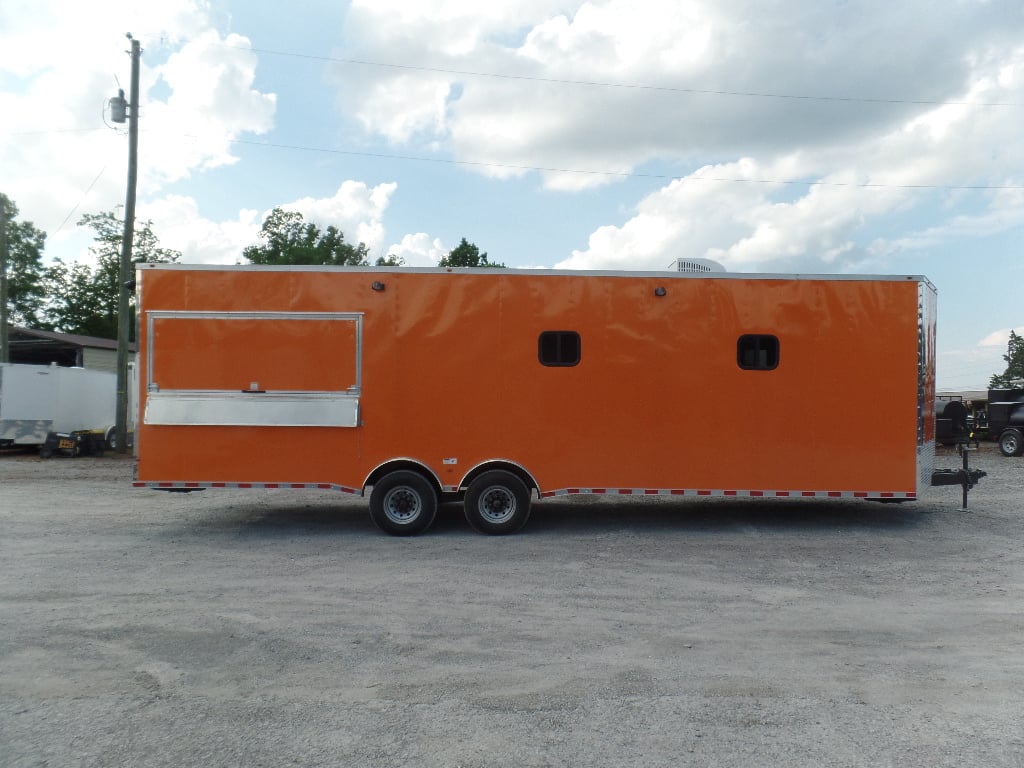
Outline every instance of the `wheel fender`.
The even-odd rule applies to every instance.
[[[365,496],[366,488],[372,485],[385,475],[395,471],[406,469],[419,472],[432,479],[439,492],[444,488],[438,475],[426,462],[410,457],[395,457],[379,464],[370,471],[363,482],[362,490]]]
[[[530,491],[540,493],[540,486],[531,472],[519,463],[511,460],[498,458],[487,460],[476,465],[466,473],[460,481],[459,488],[464,489],[478,476],[488,471],[495,470],[502,470],[510,472],[519,476],[527,486]]]

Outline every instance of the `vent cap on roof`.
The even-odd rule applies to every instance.
[[[668,265],[669,270],[681,272],[697,273],[726,272],[725,266],[711,259],[699,258],[678,258]]]

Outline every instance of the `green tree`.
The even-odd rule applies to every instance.
[[[375,266],[382,267],[398,267],[405,266],[405,261],[403,257],[392,255],[394,254],[390,254],[385,257],[378,257],[375,263]]]
[[[487,267],[504,268],[505,264],[489,262],[487,253],[479,250],[478,246],[469,242],[463,237],[458,245],[439,261],[440,267]]]
[[[110,211],[98,214],[86,214],[79,221],[79,226],[89,227],[95,231],[95,243],[89,248],[96,260],[95,267],[82,263],[66,264],[59,260],[50,269],[47,276],[51,296],[48,313],[56,329],[64,332],[108,338],[117,338],[117,315],[119,291],[119,269],[124,223],[116,211]],[[133,263],[162,263],[178,261],[181,255],[178,251],[161,247],[149,221],[135,223],[133,243]],[[134,300],[133,296],[129,327],[134,330]]]
[[[246,247],[243,251],[243,257],[253,264],[286,265],[337,265],[368,266],[368,248],[362,243],[356,245],[346,242],[343,233],[332,225],[323,230],[312,222],[306,222],[300,213],[275,208],[264,221],[259,234],[262,243]]]
[[[0,193],[7,215],[7,235],[8,257],[7,269],[8,285],[8,320],[12,324],[46,330],[52,327],[45,319],[44,311],[46,300],[46,270],[42,263],[46,234],[35,228],[31,222],[16,220],[19,210],[11,199]]]
[[[992,376],[989,383],[989,389],[1005,389],[1012,388],[1015,382],[1024,381],[1024,337],[1017,335],[1012,329],[1009,336],[1007,353],[1002,357],[1008,366],[1003,374],[997,374]]]

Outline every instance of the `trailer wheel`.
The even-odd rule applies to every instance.
[[[465,512],[467,520],[472,527],[482,533],[494,535],[509,534],[519,530],[526,523],[530,513],[531,500],[529,488],[517,475],[503,470],[492,470],[482,474],[470,483],[465,496]]]
[[[1006,429],[999,435],[999,445],[1001,453],[1005,456],[1010,457],[1018,457],[1024,454],[1024,436],[1018,429]]]
[[[434,521],[438,505],[438,494],[432,483],[416,472],[403,470],[389,473],[374,484],[369,503],[372,521],[382,530],[392,535],[402,536],[415,535],[424,532]]]

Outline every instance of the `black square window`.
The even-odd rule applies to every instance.
[[[779,343],[778,338],[772,335],[752,335],[740,335],[737,345],[737,363],[741,369],[750,370],[771,370],[777,368],[779,361]]]
[[[568,367],[577,365],[581,358],[581,346],[580,335],[573,331],[545,331],[539,335],[538,351],[540,363],[546,366]]]

